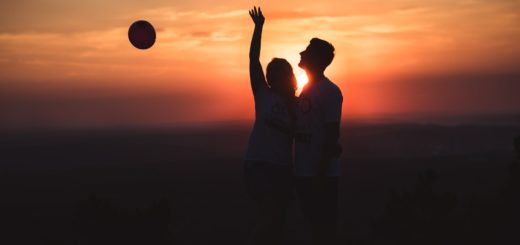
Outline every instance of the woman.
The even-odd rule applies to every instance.
[[[253,244],[282,244],[282,240],[290,189],[290,181],[292,161],[293,127],[295,119],[295,98],[296,80],[291,65],[284,59],[275,58],[267,65],[267,81],[266,81],[259,58],[260,54],[262,29],[265,19],[260,8],[254,7],[249,13],[255,25],[250,50],[250,78],[255,104],[255,122],[249,141],[245,162],[246,187],[249,195],[256,203],[256,228],[252,238]]]

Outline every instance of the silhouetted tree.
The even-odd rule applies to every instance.
[[[378,244],[443,244],[443,241],[453,236],[455,232],[455,228],[449,221],[453,211],[457,204],[457,199],[455,194],[451,193],[439,193],[434,191],[434,184],[439,176],[433,171],[430,170],[424,173],[419,173],[416,182],[412,191],[404,190],[400,192],[392,192],[390,198],[386,206],[386,212],[380,220],[373,223],[373,243]]]
[[[520,136],[519,136],[515,138],[514,144],[517,157],[516,161],[512,162],[510,166],[510,178],[509,185],[512,189],[516,190],[515,193],[510,193],[513,194],[518,194],[518,190],[520,190]],[[515,196],[518,198],[518,195]]]
[[[79,205],[74,222],[79,241],[89,244],[169,244],[170,240],[169,230],[171,222],[171,213],[170,202],[165,197],[158,202],[154,203],[149,207],[143,210],[137,209],[133,210],[127,210],[115,207],[108,199],[100,198],[96,194],[91,194],[88,199]]]
[[[517,160],[511,162],[509,166],[509,176],[504,186],[489,197],[484,196],[474,197],[469,206],[465,208],[465,221],[466,233],[464,239],[466,243],[479,244],[520,244],[520,240],[517,234],[517,230],[520,225],[519,201],[520,193],[520,137],[517,137],[514,144],[517,155]]]

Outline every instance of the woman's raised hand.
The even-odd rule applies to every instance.
[[[249,10],[249,13],[252,19],[256,26],[257,25],[263,25],[265,20],[265,17],[264,17],[260,8],[259,6],[257,9],[256,5],[253,9]]]

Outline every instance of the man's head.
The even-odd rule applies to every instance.
[[[334,53],[335,49],[333,45],[326,41],[318,38],[312,38],[310,43],[304,51],[300,52],[301,59],[298,65],[303,69],[307,71],[314,72],[323,72],[332,61],[334,57]]]

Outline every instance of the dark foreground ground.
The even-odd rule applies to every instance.
[[[3,132],[0,138],[0,155],[1,227],[0,244],[217,244],[244,244],[251,229],[250,204],[244,192],[242,161],[250,127],[241,125],[178,129],[56,130],[44,130],[29,132]],[[342,244],[462,244],[467,243],[502,244],[518,244],[518,174],[513,139],[520,134],[520,126],[465,126],[350,124],[343,127],[342,143],[345,150],[342,159],[342,176],[340,190],[340,229]],[[297,206],[297,200],[293,200],[288,221],[288,244],[307,244],[307,232]]]

